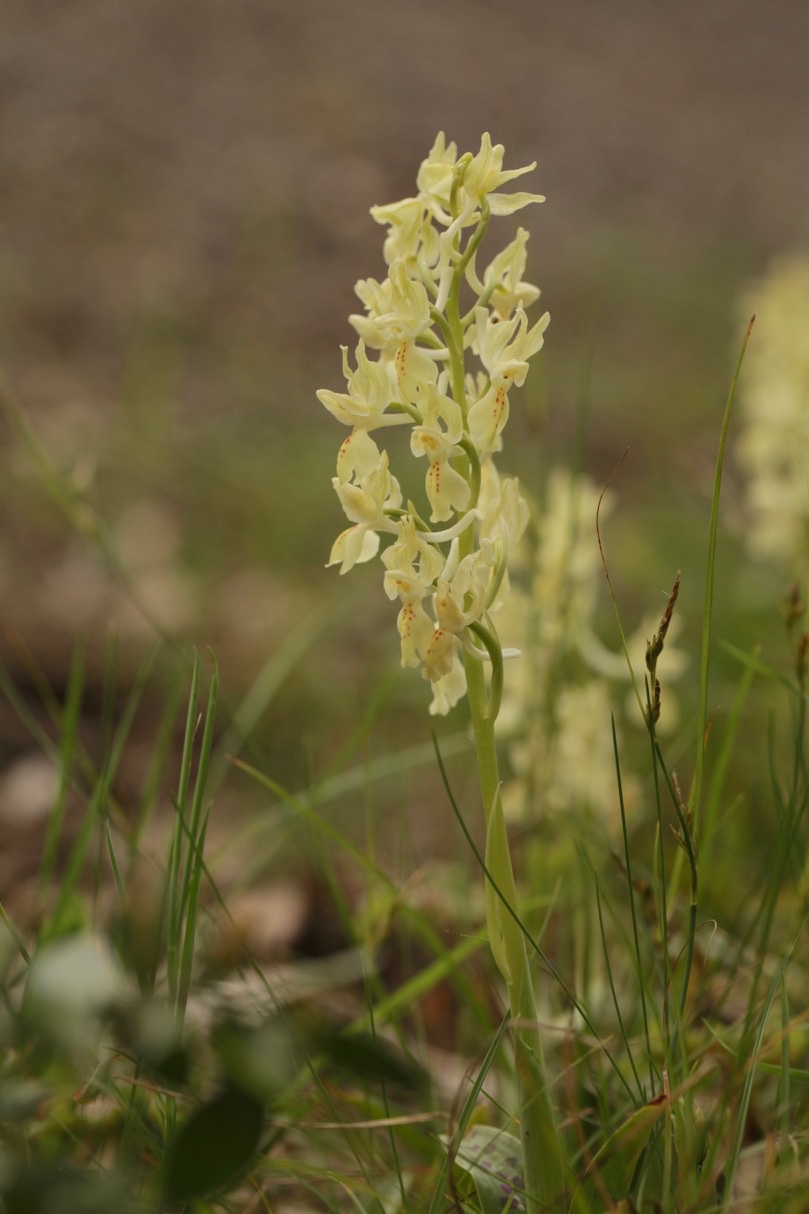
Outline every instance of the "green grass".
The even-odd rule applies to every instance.
[[[147,650],[77,637],[64,676],[56,680],[22,642],[0,686],[22,752],[41,752],[56,774],[29,899],[9,888],[0,943],[0,1192],[7,1211],[336,1211],[498,1214],[521,1209],[514,1074],[501,984],[486,948],[482,836],[463,709],[437,731],[438,767],[417,685],[397,681],[384,605],[365,606],[365,586],[339,584],[329,571],[282,626],[283,643],[258,654],[240,678],[160,627]],[[652,443],[636,511],[618,507],[603,529],[621,618],[653,603],[680,566],[690,672],[678,687],[683,717],[671,737],[627,728],[624,686],[613,685],[614,719],[599,723],[613,749],[615,820],[598,822],[583,806],[510,824],[523,900],[514,910],[537,981],[546,1063],[579,1209],[711,1214],[807,1209],[808,1067],[806,695],[798,660],[799,635],[783,631],[775,578],[748,596],[738,539],[722,533],[719,499],[701,488],[680,512],[653,478],[661,454]],[[237,564],[268,559],[285,580],[302,583],[336,516],[311,489],[327,448],[301,434],[274,473],[272,505],[261,503],[269,440],[246,431],[221,457],[222,429],[201,430],[171,485],[178,502],[190,487],[195,524],[183,557],[213,587]],[[16,432],[52,504],[36,508],[90,550],[124,594],[138,594],[105,526],[106,506],[130,490],[101,481],[104,511],[75,491],[12,401]],[[308,939],[280,958],[258,957],[230,909],[243,894],[289,878],[310,892]],[[161,472],[183,460],[174,436],[151,432]],[[155,388],[133,355],[128,391],[135,401]],[[139,491],[151,491],[149,457],[140,451]],[[217,564],[208,551],[218,535],[234,537]],[[154,370],[170,394],[171,362]],[[606,593],[600,628],[612,635]],[[278,528],[279,501],[294,523]],[[236,942],[223,961],[221,936]]]
[[[64,697],[41,690],[56,740],[52,743],[5,679],[4,690],[59,769],[58,791],[47,825],[39,879],[41,910],[34,936],[5,916],[4,1198],[8,1209],[127,1209],[193,1210],[284,1209],[285,1195],[312,1210],[505,1210],[492,1177],[515,1150],[509,1070],[493,975],[484,972],[479,908],[435,896],[454,931],[438,930],[407,884],[391,879],[370,850],[388,779],[428,756],[416,752],[360,762],[294,796],[250,763],[239,765],[276,804],[238,830],[228,846],[254,850],[263,836],[297,824],[355,957],[348,1012],[323,1009],[320,996],[289,997],[248,953],[236,967],[247,995],[234,1003],[204,971],[204,928],[215,908],[227,915],[227,899],[204,852],[207,823],[233,773],[216,766],[256,723],[256,704],[246,698],[222,733],[215,670],[205,675],[196,659],[185,672],[186,708],[161,685],[165,714],[154,723],[152,757],[133,811],[115,796],[116,775],[156,671],[147,666],[122,701],[112,693],[116,659],[111,654],[104,754],[92,759],[79,738],[86,671],[78,648]],[[782,694],[796,706],[791,765],[771,772],[779,822],[755,886],[733,892],[718,837],[742,711],[749,711],[761,674],[739,661],[739,702],[709,754],[704,783],[706,845],[688,892],[671,827],[692,847],[692,814],[677,804],[661,748],[654,748],[658,826],[642,848],[625,813],[619,863],[594,856],[583,833],[576,871],[558,870],[555,896],[528,900],[522,920],[539,967],[551,966],[556,986],[541,1014],[557,1024],[546,1037],[567,1147],[586,1208],[597,1210],[626,1197],[638,1209],[716,1212],[738,1208],[738,1194],[749,1186],[746,1209],[800,1209],[808,1194],[803,1175],[807,1065],[805,1018],[803,809],[806,803],[802,696],[786,676]],[[157,903],[149,928],[133,908],[135,871],[151,826],[167,813],[166,796],[174,807]],[[442,1059],[429,1045],[434,1026],[419,1012],[438,991],[450,991],[459,1053],[468,1058],[468,1076],[448,1103]],[[335,824],[328,805],[352,792],[366,803],[367,844],[355,842]],[[706,923],[697,912],[702,887],[717,884],[726,923]],[[378,968],[385,946],[413,959],[391,988]],[[78,827],[65,843],[65,804],[79,800]],[[324,960],[320,991],[345,981]],[[51,984],[61,982],[78,995],[53,1004]],[[278,672],[267,674],[261,702],[279,692]],[[175,780],[171,781],[172,739],[182,740]],[[103,888],[111,891],[113,910],[101,910]]]

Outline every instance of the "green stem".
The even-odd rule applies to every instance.
[[[489,654],[492,668],[487,703],[487,712],[492,721],[496,720],[500,709],[503,685],[503,657],[501,645],[494,630],[482,621],[471,623],[469,630],[485,647]]]
[[[533,986],[522,925],[504,908],[519,905],[502,805],[495,730],[502,680],[502,653],[497,636],[479,621],[469,629],[488,649],[493,671],[491,690],[487,690],[483,661],[464,650],[464,664],[486,826],[486,897],[488,934],[494,958],[505,979],[511,1011],[526,1210],[531,1214],[568,1209],[568,1180],[564,1156],[547,1082]],[[460,315],[459,298],[464,272],[488,227],[489,209],[483,206],[480,222],[456,264],[440,325],[447,342],[451,393],[461,408],[466,426],[467,406],[464,379],[464,327]],[[480,468],[477,452],[464,442],[466,476],[475,501],[479,492]],[[463,558],[474,549],[474,528],[469,527],[460,538],[460,553]],[[458,165],[451,198],[451,211],[456,214],[458,192],[464,169]]]
[[[708,693],[715,564],[720,496],[725,450],[737,384],[755,319],[755,314],[748,323],[725,405],[716,464],[710,523],[702,633],[696,765],[690,800],[696,831],[699,818],[708,724]]]
[[[564,1157],[550,1097],[537,1018],[533,986],[522,930],[496,899],[486,899],[489,907],[489,934],[495,956],[504,970],[513,1022],[513,1037],[527,1210],[529,1214],[566,1208],[567,1181]],[[503,897],[513,906],[517,905],[516,886],[503,817],[493,716],[490,712],[482,662],[466,653],[464,657],[470,708],[487,831],[488,864]]]

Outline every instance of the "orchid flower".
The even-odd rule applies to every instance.
[[[344,573],[382,552],[385,594],[400,604],[397,622],[403,666],[420,668],[434,690],[431,712],[446,712],[466,690],[465,662],[503,658],[491,620],[508,588],[507,561],[525,526],[528,512],[515,478],[499,479],[492,457],[500,448],[509,412],[509,391],[524,382],[530,360],[542,346],[547,313],[530,328],[524,308],[536,299],[540,291],[525,279],[528,234],[523,228],[478,277],[474,261],[492,214],[509,214],[541,199],[540,195],[502,192],[505,185],[534,168],[503,169],[504,149],[484,134],[478,152],[462,154],[441,133],[418,171],[416,196],[371,208],[373,219],[387,229],[384,247],[387,277],[360,279],[355,289],[364,311],[349,318],[359,338],[353,359],[341,348],[346,391],[320,390],[317,398],[338,421],[351,428],[339,451],[334,487],[350,525],[336,540],[328,560]],[[404,498],[389,463],[400,446],[383,451],[373,439],[409,425],[409,453],[427,461],[423,507]],[[466,317],[461,316],[460,292],[474,291]]]

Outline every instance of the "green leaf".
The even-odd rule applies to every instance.
[[[165,1180],[165,1194],[169,1201],[204,1196],[241,1180],[256,1150],[264,1121],[264,1106],[252,1096],[231,1084],[199,1109],[179,1128],[169,1157]]]
[[[488,815],[485,854],[486,868],[492,879],[487,879],[485,886],[486,914],[490,948],[498,968],[506,983],[510,985],[513,979],[508,960],[508,950],[504,941],[506,933],[519,935],[519,929],[507,913],[503,913],[503,877],[507,880],[511,869],[509,846],[501,796],[498,787]]]
[[[318,1031],[315,1035],[317,1047],[327,1055],[332,1063],[359,1079],[389,1082],[411,1091],[415,1091],[422,1087],[425,1081],[424,1074],[414,1062],[408,1059],[387,1040],[369,1032],[351,1032],[327,1029]]]
[[[469,1174],[475,1186],[482,1214],[518,1214],[526,1209],[523,1197],[524,1187],[521,1144],[515,1136],[503,1130],[484,1125],[476,1125],[466,1135],[460,1145],[454,1161],[457,1167]]]

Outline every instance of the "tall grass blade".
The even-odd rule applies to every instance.
[[[48,922],[43,923],[40,933],[40,944],[56,938],[69,928],[69,910],[77,891],[84,869],[88,851],[98,822],[107,816],[112,802],[112,785],[122,759],[140,701],[149,677],[154,654],[142,666],[127,698],[108,750],[105,755],[60,881],[54,906]]]
[[[175,816],[165,886],[165,916],[167,947],[167,979],[171,1001],[176,1006],[179,988],[179,971],[182,942],[182,893],[180,878],[186,841],[186,828],[185,821],[192,776],[194,743],[196,733],[200,674],[198,653],[193,659],[184,737],[175,808]]]
[[[695,830],[699,821],[704,765],[707,742],[708,714],[708,696],[716,551],[721,487],[727,441],[738,381],[755,320],[753,315],[747,326],[727,397],[721,428],[716,464],[710,521],[702,624],[697,743],[694,778],[689,802],[694,816]]]

